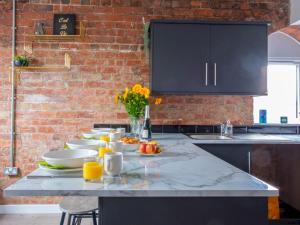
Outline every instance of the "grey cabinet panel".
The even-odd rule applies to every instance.
[[[251,93],[266,94],[267,90],[267,76],[266,78],[267,70],[267,25],[222,25],[211,25],[211,69],[212,73],[210,77],[212,83],[214,87],[214,92],[221,93],[225,93],[229,92],[236,93]]]
[[[267,197],[185,197],[180,197],[106,197],[100,200],[99,210],[101,211],[101,215],[99,218],[99,225],[186,225],[268,225],[267,214]]]
[[[250,173],[249,168],[249,159],[248,157],[251,150],[251,145],[235,144],[195,144],[198,146],[208,152],[227,162],[232,165],[248,173]]]
[[[219,94],[224,95],[228,94],[245,95],[267,95],[267,23],[226,23],[191,21],[192,22],[164,21],[156,21],[151,23],[151,88],[154,93],[195,94]]]
[[[154,24],[151,28],[152,32],[152,77],[151,81],[152,87],[152,91],[157,92],[171,93],[174,92],[201,92],[204,87],[205,89],[206,72],[206,63],[208,63],[209,57],[209,25],[193,24],[181,24],[163,23]]]
[[[299,193],[300,187],[300,178],[299,174],[300,168],[300,149],[299,145],[292,144],[288,144],[270,145],[263,144],[259,145],[252,145],[251,170],[253,175],[279,188],[280,192],[280,199],[287,204],[300,211],[300,197]]]

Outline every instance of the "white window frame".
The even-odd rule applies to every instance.
[[[300,62],[296,62],[290,61],[292,62],[286,61],[268,61],[268,66],[271,65],[295,65],[296,67],[296,104],[296,118],[300,119],[299,118],[299,109],[300,89],[299,91],[300,85],[300,81],[299,77],[300,71]],[[265,123],[270,125],[275,123],[268,123],[269,122]],[[299,119],[299,123],[294,125],[300,125],[300,121]],[[259,123],[254,123],[259,125],[261,124]],[[288,123],[287,125],[293,125]],[[268,76],[267,74],[267,78],[268,80]],[[280,122],[279,124],[281,124]]]

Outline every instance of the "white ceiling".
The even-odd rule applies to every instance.
[[[279,30],[269,35],[268,40],[268,53],[269,61],[292,62],[300,62],[300,42],[293,37],[286,33],[281,30]],[[290,24],[295,25],[300,25],[300,0],[290,0],[291,5],[290,6]]]

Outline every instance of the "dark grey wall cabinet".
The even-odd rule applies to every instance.
[[[154,93],[177,94],[225,94],[248,95],[263,95],[267,94],[267,23],[230,23],[186,21],[152,21],[151,26],[151,88]]]

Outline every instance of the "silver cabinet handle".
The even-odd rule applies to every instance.
[[[205,66],[206,70],[205,77],[205,86],[208,86],[208,64],[206,61]]]
[[[214,63],[214,86],[217,86],[217,65],[218,64]]]
[[[248,154],[248,173],[251,174],[251,151],[249,151]]]

